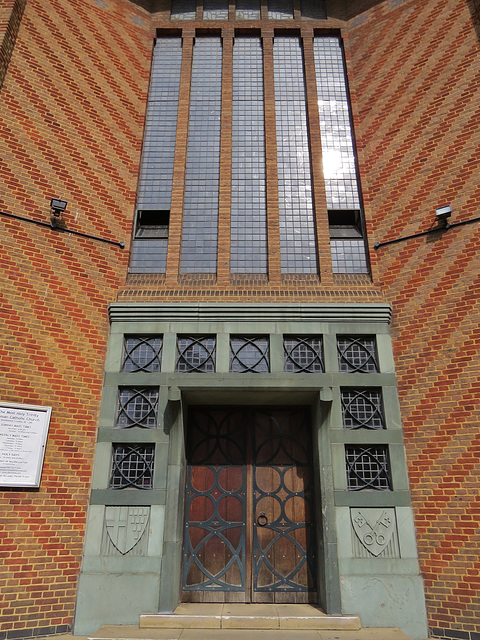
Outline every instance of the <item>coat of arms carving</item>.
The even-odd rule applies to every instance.
[[[150,507],[124,507],[106,507],[105,518],[105,524],[108,536],[111,542],[118,551],[124,556],[135,547],[145,533],[149,521]]]
[[[354,531],[358,539],[367,551],[372,555],[376,557],[382,553],[391,541],[396,527],[395,509],[366,509],[351,509],[351,520]]]

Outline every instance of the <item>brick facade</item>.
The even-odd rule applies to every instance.
[[[2,526],[0,533],[1,578],[0,634],[30,634],[65,630],[72,622],[81,554],[108,328],[107,307],[125,276],[129,252],[118,247],[62,233],[27,222],[1,216],[2,318],[1,323],[2,401],[53,406],[53,410],[41,487],[38,491],[1,491]],[[19,25],[21,2],[2,3],[0,37],[2,66],[16,37],[16,44],[1,91],[0,132],[0,211],[48,223],[50,197],[64,198],[69,202],[65,219],[70,228],[97,236],[128,241],[131,230],[151,52],[148,14],[128,2],[29,1]]]
[[[266,136],[269,249],[269,278],[232,277],[226,265],[229,258],[230,165],[224,152],[220,173],[218,277],[179,276],[181,221],[188,118],[189,84],[181,83],[167,271],[163,276],[126,275],[154,30],[170,26],[166,3],[156,3],[152,12],[129,0],[7,0],[0,9],[0,143],[1,211],[48,223],[50,197],[67,199],[66,226],[93,235],[127,242],[126,250],[2,216],[1,262],[5,277],[2,286],[2,401],[54,406],[40,491],[4,490],[0,495],[4,525],[0,533],[2,557],[0,635],[33,635],[64,630],[72,623],[83,539],[108,329],[107,306],[112,301],[336,302],[391,302],[394,310],[393,334],[420,554],[425,583],[430,628],[480,634],[478,503],[478,367],[476,360],[480,340],[476,300],[480,273],[475,257],[480,241],[480,222],[373,250],[373,243],[425,231],[434,223],[436,206],[452,204],[452,223],[480,216],[478,123],[480,119],[479,86],[479,5],[473,1],[365,0],[354,3],[331,2],[325,28],[340,29],[344,38],[374,283],[366,276],[335,276],[331,270],[325,198],[322,188],[320,146],[312,145],[313,171],[320,277],[281,277],[276,184],[276,146],[274,126]],[[212,21],[208,28],[223,30],[225,69],[222,100],[222,144],[228,146],[231,115],[232,80],[227,63],[232,51],[233,27]],[[266,114],[274,114],[271,40],[264,40]],[[316,95],[307,91],[310,140],[320,140]],[[187,77],[195,25],[182,24],[185,40],[182,73]],[[295,20],[304,37],[314,36],[312,28]],[[312,53],[306,45],[307,76]]]
[[[372,256],[380,286],[393,306],[393,336],[419,548],[422,570],[424,575],[430,628],[464,632],[446,637],[464,637],[480,631],[478,470],[480,453],[478,396],[479,392],[477,351],[480,343],[477,295],[480,274],[477,256],[480,246],[480,221],[446,231],[379,248]],[[380,2],[350,19],[346,45],[370,244],[424,231],[434,224],[436,207],[449,203],[454,211],[450,222],[469,220],[480,215],[478,122],[480,114],[479,42],[473,25],[478,29],[478,5],[466,2]]]

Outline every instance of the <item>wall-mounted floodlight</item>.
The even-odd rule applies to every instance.
[[[446,227],[447,225],[447,219],[451,216],[452,212],[451,206],[447,205],[436,209],[436,218],[438,222],[438,226],[441,227]]]
[[[447,221],[452,213],[452,208],[448,205],[436,209],[436,219],[439,223],[435,226],[432,225],[429,229],[424,231],[410,235],[383,242],[375,242],[374,249],[376,250],[383,246],[392,244],[419,237],[437,233],[439,231],[445,232],[453,228],[477,222],[480,222],[480,217],[476,217],[469,220],[463,220],[458,222],[454,222],[450,224]]]
[[[61,214],[65,211],[67,205],[67,201],[62,200],[54,198],[52,198],[50,204],[52,216],[53,215],[60,218]]]

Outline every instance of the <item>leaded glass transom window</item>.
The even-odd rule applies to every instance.
[[[386,428],[382,403],[381,389],[341,389],[341,397],[343,424],[344,428],[351,429],[358,429],[362,428],[371,429],[382,429]]]
[[[113,444],[112,473],[111,471],[110,486],[111,489],[123,489],[128,488],[149,489],[153,489],[154,448],[154,444]]]
[[[214,336],[205,337],[185,336],[179,336],[177,343],[177,371],[182,372],[193,372],[206,373],[215,371],[215,362],[216,340]]]
[[[163,340],[162,336],[147,337],[139,336],[125,336],[124,343],[124,357],[122,371],[135,372],[139,371],[150,372],[156,372],[160,371]]]
[[[119,391],[117,420],[116,424],[117,428],[129,428],[133,427],[148,428],[155,428],[157,424],[158,388],[121,388]]]
[[[338,336],[337,341],[339,371],[346,372],[373,373],[379,371],[376,345],[376,341],[374,337],[342,336]]]
[[[242,373],[251,372],[260,373],[269,372],[270,368],[269,340],[268,336],[245,337],[239,336],[231,336],[230,341],[231,360],[230,361],[230,371]]]
[[[363,239],[359,240],[353,239],[331,239],[330,243],[331,247],[332,267],[333,273],[368,273],[368,266],[365,251],[365,244]]]
[[[324,367],[322,349],[322,338],[318,336],[316,337],[284,337],[284,371],[288,372],[303,373],[319,373],[324,372]]]
[[[372,446],[346,446],[346,460],[347,482],[348,489],[353,491],[370,489],[373,490],[391,490],[392,488],[388,450],[387,446],[381,445],[374,445]]]

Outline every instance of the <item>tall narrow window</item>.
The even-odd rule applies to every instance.
[[[293,19],[293,0],[268,0],[268,18],[276,20],[289,19]]]
[[[237,0],[236,5],[236,20],[260,20],[260,0]]]
[[[137,212],[143,212],[143,219],[149,217],[147,212],[152,212],[151,217],[155,217],[159,212],[163,212],[163,217],[167,216],[170,209],[173,172],[182,50],[180,38],[170,37],[162,37],[157,39],[154,51],[150,89],[147,109],[142,158],[139,180],[137,200]],[[145,233],[141,231],[141,222],[142,214],[138,213],[136,222],[135,235],[132,244],[130,272],[165,272],[167,247],[167,235],[160,236],[153,232]]]
[[[171,0],[171,20],[194,20],[196,16],[196,0]]]
[[[181,269],[182,273],[215,273],[217,258],[217,237],[219,193],[220,141],[221,109],[222,49],[220,37],[198,37],[195,42],[193,57],[187,155],[184,201]]]
[[[315,235],[311,183],[311,176],[307,124],[307,119],[303,64],[303,56],[299,38],[295,37],[274,37],[274,67],[277,155],[279,190],[279,212],[282,272],[286,274],[299,273],[317,273]]]
[[[206,20],[228,20],[228,0],[204,0],[204,7],[203,18]]]
[[[266,274],[267,268],[266,195],[265,190],[265,142],[263,80],[263,57],[259,38],[241,37],[235,39],[233,58],[233,116],[232,139],[232,190],[231,213],[231,273],[252,273]]]
[[[302,19],[306,19],[305,18],[317,20],[322,19],[326,19],[327,17],[325,2],[324,0],[301,0],[301,13]]]
[[[367,273],[368,269],[361,223],[359,189],[356,172],[356,159],[354,150],[347,90],[341,46],[338,37],[315,37],[314,42],[314,49],[324,173],[327,202],[329,213],[333,271],[337,273]]]

